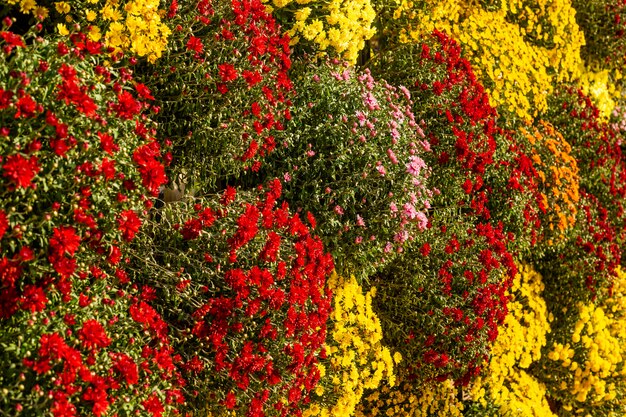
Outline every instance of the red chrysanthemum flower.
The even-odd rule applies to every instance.
[[[266,243],[261,253],[260,254],[260,258],[268,262],[272,262],[276,261],[281,242],[281,236],[274,232],[270,232]]]
[[[33,260],[35,257],[34,251],[30,248],[27,246],[23,246],[20,250],[18,254],[18,259],[22,262],[27,262]]]
[[[76,269],[76,259],[72,258],[67,258],[63,256],[50,255],[48,259],[57,273],[64,278],[68,278],[73,275]]]
[[[159,144],[153,141],[136,149],[133,154],[133,159],[138,166],[142,179],[142,184],[153,194],[159,193],[158,192],[159,187],[168,181],[165,173],[165,169],[162,164],[156,159],[161,155],[160,152]]]
[[[313,230],[316,228],[316,220],[314,216],[311,212],[307,212],[306,217],[307,215],[307,219],[310,225]]]
[[[178,4],[177,0],[172,0],[172,1],[169,7],[167,16],[169,20],[170,19],[174,18],[176,16],[178,9]]]
[[[11,100],[13,96],[13,92],[12,91],[8,91],[0,88],[0,110],[6,109],[11,104]]]
[[[139,378],[137,365],[130,356],[123,353],[111,353],[110,355],[114,362],[113,369],[121,374],[127,384],[132,385],[137,384]]]
[[[202,53],[204,46],[200,38],[191,35],[186,45],[187,50],[194,51],[198,54]]]
[[[196,374],[200,372],[204,369],[204,363],[199,359],[197,355],[194,355],[191,360],[190,360],[182,365],[183,368],[188,372],[196,373]]]
[[[189,219],[184,225],[180,232],[185,240],[192,240],[198,238],[202,229],[202,222],[198,219]]]
[[[15,283],[21,274],[21,269],[18,263],[11,260],[3,256],[0,260],[0,286],[9,287],[14,287]]]
[[[112,156],[115,152],[119,151],[119,146],[114,142],[114,138],[110,135],[106,133],[98,132],[97,134],[100,140],[100,145],[102,150]]]
[[[69,65],[63,64],[60,70],[58,71],[63,79],[63,82],[57,86],[57,98],[64,101],[67,104],[73,104],[77,109],[88,117],[93,118],[96,114],[98,107],[92,99],[87,93],[87,87],[79,85],[75,69]]]
[[[210,227],[214,222],[216,218],[215,214],[211,208],[205,208],[205,209],[201,211],[198,215],[199,220],[202,222],[202,226],[206,228]]]
[[[0,31],[0,37],[2,37],[7,44],[5,47],[5,52],[10,53],[14,47],[25,47],[22,37],[12,32],[8,31]]]
[[[102,163],[101,161],[100,171],[105,179],[106,180],[113,180],[115,177],[116,172],[115,165],[115,160],[111,160],[107,158],[103,158]]]
[[[7,156],[3,168],[4,171],[3,176],[7,178],[18,188],[25,188],[31,185],[31,182],[33,178],[40,170],[37,157],[32,156],[28,159],[24,158],[21,154]]]
[[[220,200],[220,203],[225,206],[227,206],[235,200],[236,196],[236,191],[235,187],[227,186],[226,190]]]
[[[218,65],[219,73],[220,77],[223,82],[227,82],[232,81],[236,79],[238,75],[236,70],[234,66],[231,64],[226,63]]]
[[[84,322],[82,328],[78,332],[78,337],[82,342],[83,347],[86,349],[93,350],[106,347],[110,345],[111,339],[108,337],[104,328],[96,319],[91,319]]]
[[[160,186],[168,182],[167,176],[163,164],[155,159],[151,159],[144,165],[140,165],[139,168],[140,174],[142,178],[142,185],[154,195],[158,192]]]
[[[258,231],[258,222],[260,213],[257,207],[248,204],[245,212],[237,221],[238,228],[234,235],[228,241],[232,251],[235,251],[255,237]]]
[[[36,285],[27,285],[24,289],[23,293],[20,300],[21,308],[24,310],[29,310],[32,312],[37,312],[42,311],[45,307],[48,300],[43,289]]]
[[[51,252],[59,256],[66,254],[73,256],[80,246],[81,238],[77,234],[75,230],[72,226],[61,226],[53,229],[53,235],[49,241]]]
[[[230,410],[232,410],[235,408],[236,404],[236,397],[235,395],[232,391],[228,393],[224,401],[224,405]]]
[[[142,83],[138,83],[136,84],[135,85],[135,89],[138,95],[142,98],[146,100],[153,100],[155,99],[148,87],[144,84]]]
[[[131,241],[139,230],[142,224],[141,220],[133,210],[124,210],[119,216],[117,221],[118,223],[118,229],[122,232],[124,240]]]
[[[110,404],[108,400],[107,390],[108,386],[107,382],[101,377],[96,376],[92,382],[92,386],[90,386],[83,392],[82,398],[86,401],[93,402],[92,411],[96,417],[101,417],[107,410]]]
[[[165,338],[167,334],[167,324],[162,319],[160,315],[148,304],[141,300],[138,304],[134,304],[129,308],[129,312],[133,320],[144,325],[144,328],[153,330],[159,338]]]
[[[18,99],[16,105],[17,111],[14,117],[16,118],[23,117],[34,117],[37,110],[37,103],[33,100],[31,96],[25,95]]]
[[[140,113],[142,109],[141,103],[134,98],[129,92],[123,90],[118,96],[118,103],[113,105],[112,107],[119,117],[123,119],[129,120]]]
[[[54,417],[76,417],[77,413],[76,407],[69,401],[65,392],[60,392],[58,391],[53,394],[54,396],[54,400],[51,409],[51,411]]]
[[[151,413],[153,417],[161,417],[164,410],[164,408],[161,402],[156,395],[157,394],[152,394],[145,400],[142,403],[146,411]]]
[[[244,70],[242,74],[246,82],[250,88],[254,87],[254,86],[262,81],[262,76],[259,71],[254,71]]]

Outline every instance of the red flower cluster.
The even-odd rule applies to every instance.
[[[149,261],[142,266],[141,277],[148,282],[158,282],[160,286],[175,286],[177,291],[162,293],[169,298],[159,305],[169,305],[174,302],[187,312],[187,316],[175,324],[188,335],[178,348],[186,352],[198,352],[183,367],[188,373],[189,388],[199,392],[198,403],[202,403],[205,395],[216,395],[223,405],[251,416],[279,415],[284,416],[301,415],[302,405],[306,403],[320,376],[316,365],[326,337],[326,323],[331,309],[330,294],[324,282],[334,268],[331,256],[325,252],[319,238],[312,236],[297,214],[291,214],[286,203],[278,207],[276,203],[281,194],[281,183],[276,180],[271,182],[263,198],[253,203],[246,199],[246,193],[235,194],[233,188],[218,200],[195,205],[193,216],[179,211],[180,223],[174,227],[180,232],[174,235],[160,226],[154,229],[154,242],[161,266],[167,264],[175,280],[169,282],[168,274],[154,274],[157,270]],[[194,279],[180,286],[181,273]],[[288,401],[280,401],[286,396]]]
[[[161,155],[160,145],[157,141],[152,140],[147,144],[141,146],[136,149],[133,154],[133,159],[137,165],[142,179],[142,185],[154,196],[158,195],[159,190],[161,186],[168,182],[168,181],[163,164],[158,159]]]
[[[16,57],[5,65],[16,66],[0,94],[0,125],[11,134],[0,146],[0,168],[4,185],[1,195],[4,206],[0,219],[0,229],[5,236],[7,230],[14,230],[6,244],[6,256],[21,265],[30,261],[35,268],[45,257],[35,257],[31,248],[43,244],[49,264],[60,278],[66,297],[71,287],[70,279],[77,271],[79,261],[88,259],[92,262],[116,246],[115,240],[121,235],[125,240],[132,240],[142,223],[137,213],[144,208],[146,190],[139,187],[139,183],[153,195],[166,180],[159,144],[153,139],[154,129],[147,128],[136,116],[144,105],[123,105],[124,109],[132,108],[132,113],[121,115],[123,119],[133,118],[116,131],[124,140],[123,147],[116,143],[108,129],[120,122],[104,110],[109,106],[106,98],[127,97],[129,93],[120,90],[133,79],[127,71],[118,80],[111,71],[82,59],[87,54],[99,60],[100,50],[82,34],[71,36],[72,45],[46,46],[36,42],[28,48],[39,51],[34,55],[42,57],[32,74],[21,70],[30,67],[21,61],[29,59],[27,55]],[[3,312],[14,312],[18,304],[27,309],[38,310],[45,297],[40,293],[48,291],[47,285],[23,295],[30,302],[20,301],[17,281],[12,279],[1,286]],[[46,227],[33,230],[35,236],[23,234],[29,221],[13,213],[28,212],[31,219],[46,223]],[[99,97],[94,94],[96,76],[103,76],[106,82],[98,88]],[[46,96],[38,86],[43,83],[52,87],[52,96]],[[143,97],[151,97],[148,88],[135,86]],[[121,253],[104,262],[115,266],[121,257]],[[117,221],[120,235],[116,234],[111,226]],[[17,189],[29,189],[18,199]],[[41,236],[41,241],[36,238],[45,229],[52,232]],[[101,178],[107,183],[103,192]],[[47,265],[39,265],[45,270],[51,271]],[[78,76],[92,73],[92,78]],[[34,284],[35,276],[26,279]]]
[[[117,95],[117,102],[111,106],[118,116],[123,119],[130,120],[141,113],[142,109],[141,103],[135,99],[131,93],[127,91],[123,91]]]
[[[99,319],[87,319],[79,326],[74,314],[67,314],[62,318],[50,313],[42,322],[48,325],[67,329],[63,332],[43,333],[37,341],[36,354],[22,359],[22,379],[32,372],[37,381],[44,381],[50,401],[50,411],[54,417],[74,417],[89,412],[96,416],[101,416],[116,412],[124,407],[129,394],[145,398],[142,403],[149,415],[157,415],[165,410],[166,403],[169,410],[184,399],[178,385],[183,382],[174,365],[179,359],[174,356],[167,337],[143,338],[148,344],[142,346],[129,334],[121,334],[122,342],[110,338],[111,331],[127,332],[129,328],[138,327],[125,319],[126,315],[111,315],[106,324]],[[107,292],[104,287],[99,287],[100,295],[111,295],[110,305],[115,307],[117,313],[124,313],[130,302],[123,292]],[[165,401],[151,393],[140,394],[134,387],[140,380],[145,384],[158,384],[164,387],[166,392]],[[97,312],[104,313],[100,306],[83,304],[82,311],[86,316]],[[111,364],[102,366],[98,360],[101,350],[106,350]],[[38,383],[31,394],[36,396],[44,390]],[[54,375],[54,383],[47,385],[43,376]],[[134,356],[119,351],[133,352]]]
[[[150,305],[143,301],[139,301],[132,305],[131,306],[129,312],[134,321],[143,325],[144,329],[149,330],[160,338],[165,339],[168,331],[168,327],[159,314]]]
[[[80,86],[75,69],[72,67],[64,63],[58,71],[62,78],[62,83],[57,86],[57,99],[62,100],[67,104],[73,104],[80,112],[84,113],[87,117],[91,118],[95,117],[97,109],[97,105],[87,93],[88,88],[85,86]]]
[[[95,350],[106,347],[111,344],[111,339],[107,335],[103,326],[97,321],[92,319],[83,323],[83,327],[78,332],[78,336],[82,343],[83,348],[87,350]]]
[[[12,32],[8,31],[1,31],[0,36],[5,40],[5,45],[3,45],[3,52],[8,56],[15,47],[26,47],[21,36],[17,35]]]
[[[34,187],[32,181],[35,175],[41,170],[36,156],[32,156],[28,159],[19,154],[6,156],[3,166],[3,176],[7,178],[10,182],[10,187],[14,188],[19,187],[24,188],[29,187]]]
[[[148,415],[174,411],[183,399],[180,389],[182,380],[174,365],[178,360],[169,344],[167,325],[158,314],[140,299],[131,297],[133,289],[121,290],[130,280],[124,266],[129,262],[126,243],[135,237],[152,202],[149,198],[167,181],[159,144],[154,139],[155,131],[140,114],[151,107],[141,100],[153,100],[150,90],[142,84],[132,85],[132,74],[127,70],[101,66],[103,45],[88,40],[84,34],[72,35],[68,43],[45,42],[34,38],[26,42],[18,35],[4,32],[0,39],[5,55],[18,46],[29,50],[0,60],[3,73],[8,74],[0,92],[0,242],[0,317],[2,323],[1,344],[14,344],[19,335],[21,348],[11,351],[10,361],[17,366],[0,371],[0,379],[15,387],[24,384],[28,389],[2,398],[0,407],[10,414],[25,409],[59,417],[83,415],[114,415],[128,409],[127,398],[136,398],[145,405],[135,404],[136,410]],[[157,387],[165,395],[150,397],[150,392]],[[142,393],[135,389],[140,380],[146,392]],[[137,91],[137,100],[129,91]]]
[[[121,212],[118,218],[118,227],[121,232],[124,239],[128,241],[131,241],[139,230],[141,226],[141,220],[133,210],[126,210]]]
[[[74,255],[79,248],[81,239],[76,233],[75,229],[71,226],[64,227],[62,226],[54,229],[53,234],[49,241],[49,253],[48,260],[63,279],[68,278],[75,272],[76,262]]]
[[[421,44],[420,64],[429,80],[419,79],[413,83],[416,96],[435,95],[428,100],[441,103],[432,107],[426,106],[422,107],[436,114],[429,114],[428,134],[436,161],[432,164],[438,164],[445,170],[455,169],[461,172],[462,176],[457,175],[454,181],[459,183],[453,193],[446,184],[434,184],[442,191],[446,188],[447,192],[443,192],[441,198],[460,199],[451,203],[469,208],[473,214],[489,220],[491,215],[487,206],[489,189],[485,187],[484,173],[494,167],[494,154],[497,145],[495,136],[499,132],[496,125],[496,110],[489,103],[489,98],[483,87],[477,80],[468,60],[462,57],[460,45],[443,33],[435,31],[431,39]],[[416,117],[427,116],[423,111],[416,113]],[[444,134],[436,134],[441,130]],[[421,110],[416,106],[415,111]]]
[[[168,15],[172,26],[198,28],[193,31],[175,31],[172,36],[181,36],[180,42],[172,41],[172,45],[184,45],[184,50],[171,50],[171,59],[165,58],[167,67],[160,78],[150,77],[146,82],[159,85],[159,90],[179,89],[180,85],[200,83],[194,91],[187,90],[180,92],[181,101],[164,103],[160,114],[168,134],[181,149],[176,163],[195,165],[210,164],[217,175],[243,169],[260,170],[262,158],[273,152],[276,146],[274,136],[289,118],[290,97],[293,87],[287,73],[291,65],[288,36],[281,34],[281,30],[260,0],[231,0],[223,2],[198,1],[174,6]],[[167,129],[173,114],[185,114],[189,121]],[[196,136],[202,139],[193,141],[196,146],[187,146],[186,141]],[[218,130],[212,126],[213,119],[221,121]],[[209,142],[212,146],[198,146],[199,142]]]

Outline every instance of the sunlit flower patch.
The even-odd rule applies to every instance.
[[[66,417],[322,417],[326,416],[615,417],[626,415],[624,280],[626,233],[626,109],[622,95],[626,8],[623,0],[455,0],[446,2],[397,0],[0,0],[0,415]]]

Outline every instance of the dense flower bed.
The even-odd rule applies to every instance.
[[[626,259],[626,106],[623,95],[625,1],[533,0],[393,0],[0,0],[0,416],[91,416],[319,417],[381,416],[620,416],[626,414]]]

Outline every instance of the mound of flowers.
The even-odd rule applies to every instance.
[[[105,267],[112,273],[124,274],[122,269],[123,249],[141,227],[142,217],[152,205],[151,198],[167,180],[159,144],[155,139],[153,127],[142,122],[139,114],[149,107],[150,92],[144,85],[131,83],[132,75],[123,69],[117,72],[95,64],[100,58],[103,45],[89,41],[83,34],[76,34],[69,43],[30,38],[28,47],[19,35],[7,36],[3,43],[5,59],[1,69],[5,80],[1,88],[0,121],[2,128],[1,156],[2,206],[0,210],[0,234],[3,258],[12,271],[2,285],[2,317],[9,317],[20,309],[38,311],[45,308],[46,290],[56,287],[66,294],[71,294],[72,280],[91,265]],[[27,306],[19,299],[25,291],[36,291],[38,301]]]
[[[139,230],[153,197],[167,180],[160,145],[154,138],[154,127],[139,116],[150,109],[150,91],[142,84],[133,82],[131,72],[104,67],[103,45],[78,32],[66,40],[47,39],[31,35],[25,37],[3,30],[0,96],[0,247],[0,336],[7,365],[2,367],[0,382],[9,393],[2,396],[2,410],[12,414],[38,412],[61,416],[131,410],[142,415],[153,415],[153,410],[175,410],[183,398],[179,389],[181,385],[166,327],[158,315],[129,284],[126,267],[127,247]],[[139,380],[146,389],[139,391]]]
[[[161,210],[159,221],[154,220],[137,240],[133,277],[152,291],[155,306],[175,333],[173,347],[182,357],[181,367],[186,378],[192,406],[218,415],[228,410],[251,416],[300,416],[321,376],[319,362],[328,355],[325,348],[327,323],[331,310],[331,293],[326,281],[333,269],[332,257],[324,251],[322,243],[298,215],[290,212],[287,203],[278,204],[277,200],[281,195],[281,183],[274,179],[263,193],[238,193],[232,187],[217,198],[205,198],[168,204]]]
[[[284,180],[285,198],[301,211],[313,213],[317,220],[317,232],[335,257],[338,270],[363,279],[402,251],[403,246],[426,228],[430,200],[434,193],[429,186],[430,169],[423,158],[430,152],[430,145],[421,126],[411,111],[412,97],[405,87],[394,87],[383,81],[376,81],[369,72],[359,73],[345,65],[329,64],[319,66],[310,64],[300,70],[304,74],[303,87],[294,103],[293,127],[284,132],[293,138],[291,146],[276,151],[262,175],[279,176]]]
[[[174,29],[163,57],[154,63],[137,64],[135,71],[152,90],[161,111],[153,117],[159,124],[159,134],[173,141],[174,162],[170,171],[172,178],[181,183],[220,190],[226,178],[239,176],[246,171],[260,169],[262,159],[281,145],[275,138],[290,118],[290,100],[293,87],[287,72],[291,64],[288,37],[281,34],[280,28],[259,0],[227,1],[172,2],[164,22]]]
[[[396,74],[412,80],[416,116],[430,121],[425,127],[425,134],[430,140],[432,152],[424,155],[426,163],[432,167],[431,184],[441,193],[432,198],[427,229],[413,240],[405,254],[394,261],[373,280],[379,291],[375,306],[382,323],[387,344],[397,347],[418,378],[449,377],[463,384],[478,374],[491,344],[497,337],[497,328],[507,314],[507,298],[504,294],[517,270],[508,246],[513,242],[513,235],[506,231],[503,223],[493,221],[489,198],[494,194],[495,175],[503,185],[512,171],[505,169],[498,175],[488,172],[497,170],[496,153],[497,143],[509,137],[500,134],[495,122],[496,110],[489,105],[488,97],[474,76],[469,62],[462,57],[458,44],[443,33],[436,32],[418,47],[408,46],[413,55],[389,56],[378,70]],[[412,73],[410,68],[419,68],[419,73]]]
[[[566,247],[562,250],[554,249],[539,267],[547,280],[548,293],[560,298],[564,295],[559,288],[566,278],[572,285],[572,291],[565,295],[572,301],[571,308],[579,301],[595,297],[598,291],[609,285],[616,275],[616,267],[622,263],[622,244],[625,232],[626,161],[621,153],[621,135],[600,118],[600,111],[582,91],[564,87],[553,99],[554,103],[550,114],[546,115],[571,145],[571,156],[576,159],[579,170],[580,198],[576,223],[569,235]]]

